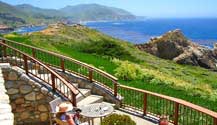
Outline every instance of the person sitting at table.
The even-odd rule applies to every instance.
[[[72,111],[73,107],[71,103],[68,103],[64,102],[60,104],[57,108],[58,109],[56,109],[58,113],[56,114],[56,118],[57,118],[62,121],[64,121],[68,123],[68,125],[76,125],[74,121],[74,115],[67,113],[68,111]]]
[[[75,111],[74,117],[73,118],[76,125],[79,125],[81,123],[80,120],[80,114],[82,110],[78,108],[76,108]]]

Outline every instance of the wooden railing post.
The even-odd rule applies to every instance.
[[[174,125],[178,125],[179,113],[179,103],[175,102],[174,113]]]
[[[143,106],[144,104],[143,110],[143,114],[144,116],[147,115],[147,93],[144,93],[144,101]]]
[[[1,56],[3,61],[3,46],[4,45],[0,44],[0,58]],[[0,40],[1,43],[3,41],[1,40]]]
[[[25,55],[23,55],[24,65],[24,69],[27,75],[28,75],[28,65],[27,56]]]
[[[72,92],[71,91],[72,97],[72,103],[74,107],[77,107],[76,95]]]
[[[214,118],[214,125],[217,125],[217,118]]]
[[[117,97],[118,85],[118,81],[116,79],[114,82],[113,80],[114,88],[114,96]]]
[[[65,65],[64,64],[65,60],[62,58],[60,58],[61,64],[62,73],[63,72],[65,72]]]
[[[36,49],[32,48],[32,57],[36,58],[35,57],[35,53],[36,55],[35,51],[35,50]]]
[[[6,57],[7,57],[6,45],[5,47],[3,44],[3,56]],[[5,40],[2,40],[3,43],[5,43]]]
[[[89,81],[92,82],[93,82],[93,69],[91,68],[89,68]]]
[[[52,87],[53,91],[55,91],[55,77],[53,73],[51,75]]]

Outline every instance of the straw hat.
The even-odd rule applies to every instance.
[[[73,107],[71,103],[67,102],[64,102],[60,104],[56,107],[56,112],[67,112],[73,110]]]

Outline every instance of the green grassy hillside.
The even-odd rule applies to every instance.
[[[72,6],[68,6],[61,9],[59,10],[62,12],[67,16],[72,18],[73,20],[78,21],[83,21],[90,20],[94,21],[101,20],[120,20],[135,19],[135,16],[131,14],[132,13],[126,11],[122,9],[112,7],[102,6],[104,5],[92,4],[82,4],[80,5]]]
[[[166,60],[161,59],[141,51],[137,49],[130,43],[117,39],[112,38],[97,31],[79,25],[71,26],[67,26],[60,24],[55,26],[51,26],[47,29],[41,32],[24,35],[10,34],[4,36],[7,38],[52,51],[60,53],[95,66],[110,73],[119,77],[119,82],[123,84],[168,95],[174,97],[181,98],[194,103],[208,108],[217,111],[217,83],[216,85],[217,77],[216,78],[217,73],[198,67],[177,64],[172,61]]]
[[[7,4],[0,1],[0,24],[4,24],[12,26],[25,24],[27,22],[22,18],[28,18],[25,16],[26,14],[15,7]]]
[[[130,13],[126,11],[121,9],[104,6],[96,4],[84,4],[73,6],[68,6],[61,9],[44,9],[37,7],[35,7],[31,5],[25,4],[14,6],[0,1],[0,24],[2,24],[15,27],[26,24],[36,24],[34,25],[41,24],[49,24],[54,23],[60,21],[74,22],[81,21],[91,21],[112,20],[120,20],[135,19],[136,17]]]

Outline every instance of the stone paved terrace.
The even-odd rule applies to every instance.
[[[0,69],[0,121],[1,125],[13,125],[14,123],[14,114],[13,116],[11,105],[10,106],[9,102],[10,104],[9,97],[6,93],[7,92],[4,84],[4,81],[1,68]]]

